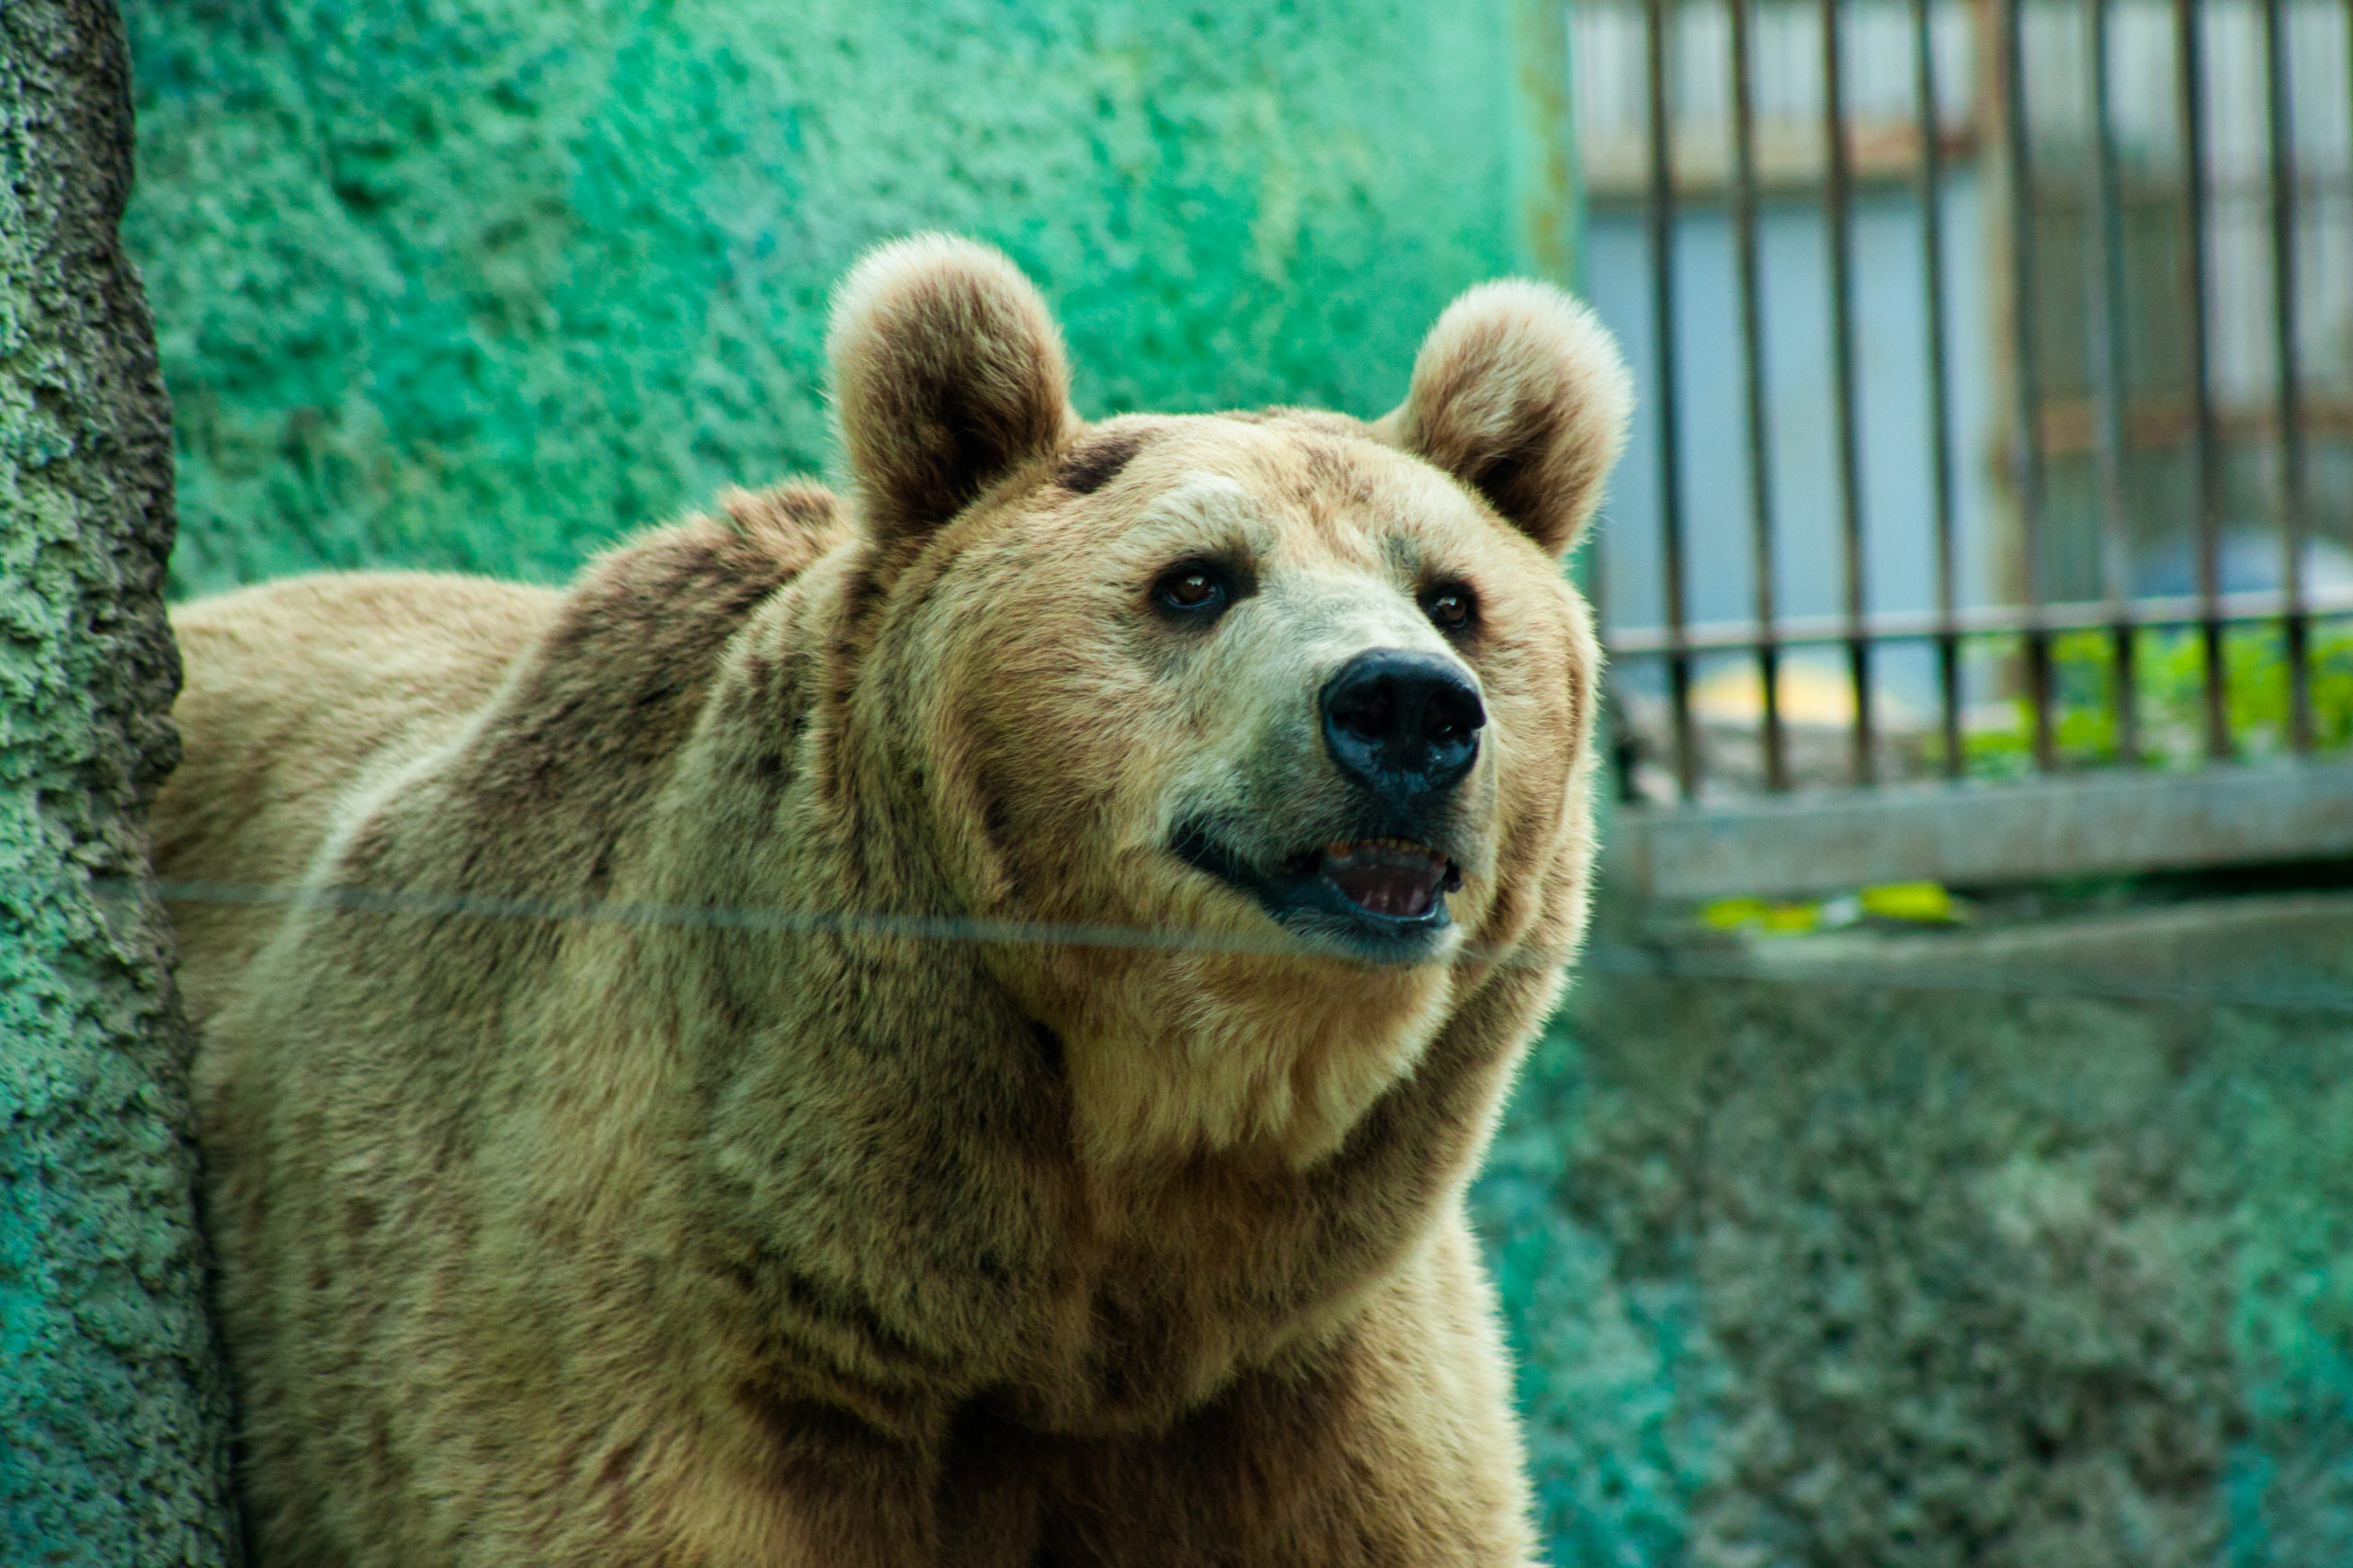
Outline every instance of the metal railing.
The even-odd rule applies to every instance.
[[[2353,315],[2338,347],[2314,355],[2300,261],[2336,207],[2353,237],[2353,125],[2344,167],[2316,170],[2299,158],[2298,130],[2315,115],[2293,101],[2287,0],[2248,0],[2228,8],[2253,26],[2259,62],[2260,159],[2246,159],[2244,91],[2233,99],[2233,165],[2215,155],[2211,0],[2170,0],[2171,82],[2117,78],[2126,20],[2145,42],[2153,7],[2113,0],[1977,0],[1963,6],[1972,90],[1958,126],[1939,108],[1956,28],[1931,0],[1903,0],[1908,60],[1878,42],[1876,99],[1899,62],[1910,79],[1910,167],[1855,119],[1847,36],[1862,0],[1804,0],[1814,13],[1820,163],[1809,171],[1822,242],[1803,284],[1824,290],[1826,392],[1804,415],[1826,425],[1830,477],[1796,508],[1776,479],[1777,433],[1766,368],[1774,295],[1767,288],[1756,84],[1759,0],[1643,0],[1640,188],[1595,193],[1639,214],[1646,312],[1629,324],[1647,334],[1648,514],[1611,521],[1655,530],[1656,591],[1647,611],[1620,603],[1606,551],[1600,593],[1618,691],[1620,779],[1637,853],[1677,819],[1769,806],[1756,820],[1786,837],[1793,787],[1835,781],[1795,776],[1785,694],[1792,652],[1833,653],[1844,689],[1845,765],[1837,793],[1801,797],[1818,813],[1888,794],[1879,665],[1898,644],[1926,650],[1928,722],[1915,721],[1915,774],[1948,785],[1919,809],[1946,812],[1987,792],[1965,789],[1984,710],[2004,716],[2029,772],[2065,778],[2091,761],[2129,768],[2154,764],[2143,703],[2151,636],[2196,645],[2198,756],[2171,758],[2177,776],[2246,756],[2231,700],[2231,638],[2252,627],[2275,639],[2286,692],[2277,752],[2300,759],[2323,747],[2313,685],[2316,622],[2353,612],[2353,583],[2310,581],[2315,542],[2353,542],[2346,517],[2318,513],[2311,480],[2315,430],[2345,445],[2311,394],[2316,357],[2334,381],[2353,381]],[[1868,509],[1857,296],[1858,145],[1869,142],[1873,188],[1909,197],[1921,426],[1910,449],[1927,521],[1925,603],[1875,604]],[[1718,358],[1697,364],[1686,318],[1685,222],[1704,204],[1728,227],[1731,341]],[[1752,666],[1754,764],[1743,791],[1711,779],[1699,687],[1702,664],[1732,655]],[[1996,442],[1962,450],[1954,410],[1955,296],[1972,290],[1992,301],[1984,315]],[[2234,364],[2268,358],[2268,407],[2226,409],[2217,394],[2216,299],[2268,295],[2267,343],[2232,342]],[[1691,479],[1698,464],[1739,463],[1745,550],[1694,554]],[[2135,543],[2177,489],[2185,499],[2193,582],[2167,593],[2135,579]],[[1790,614],[1779,554],[1793,519],[1836,546],[1836,607]],[[2218,195],[2262,206],[2266,276],[2217,271]],[[1692,14],[1722,17],[1722,92],[1703,125],[1675,92],[1691,71]],[[1699,450],[1684,406],[1699,376],[1739,386],[1740,428],[1709,430]],[[2227,581],[2225,555],[2253,516],[2277,543],[2272,581],[2252,588]],[[2312,853],[2347,854],[2336,819],[2353,819],[2353,771],[2343,792],[2305,791]],[[2104,712],[2093,755],[2062,745],[2060,719],[2088,670]],[[2075,103],[2029,41],[2029,25],[2076,28]],[[1956,271],[1951,196],[1965,176],[1984,237],[1975,273]],[[1949,875],[1954,868],[1898,832],[1884,845],[1884,876]],[[2178,252],[2171,311],[2127,228],[2130,214],[2159,217],[2145,249]],[[1722,187],[1692,196],[1695,165],[1677,140],[1706,131],[1722,146]],[[2120,102],[2138,126],[2171,108],[2170,158],[2120,136]],[[1693,597],[1744,574],[1745,613],[1699,619]],[[2347,105],[2353,110],[2353,0],[2333,0]],[[2131,869],[2152,851],[2092,843],[2074,864]],[[1758,843],[1756,886],[1811,880]],[[1956,479],[1972,460],[1987,467],[1976,513],[1965,519]],[[1962,585],[1965,548],[2000,582],[1972,603]],[[1731,868],[1654,892],[1691,892],[1741,885]],[[1631,165],[1603,126],[1589,167]],[[2096,584],[2058,569],[2061,560],[2096,560]],[[2253,472],[2260,508],[2224,492]],[[1886,820],[1888,801],[1876,798],[1857,822]],[[1788,177],[1777,187],[1783,219],[1793,210]],[[2320,6],[2292,7],[2308,32]],[[2229,790],[2218,774],[2184,787]]]

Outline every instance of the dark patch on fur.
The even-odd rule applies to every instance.
[[[389,1421],[381,1414],[371,1415],[367,1423],[367,1449],[380,1477],[388,1477],[397,1472],[393,1444]]]
[[[761,1310],[789,1321],[793,1318],[827,1326],[827,1337],[854,1341],[876,1359],[918,1376],[936,1375],[953,1361],[916,1343],[883,1317],[873,1304],[856,1292],[805,1277],[782,1265],[757,1268]]]
[[[1528,518],[1540,513],[1544,497],[1529,493],[1543,473],[1544,451],[1544,430],[1523,424],[1523,427],[1514,432],[1512,440],[1498,449],[1464,479],[1503,516],[1525,526]]]
[[[1016,869],[1018,863],[1012,852],[1017,842],[1005,801],[992,789],[983,801],[983,835],[995,852],[995,858],[1006,881],[1001,892],[1007,896],[1018,898],[1022,888]]]
[[[599,1466],[595,1481],[597,1489],[619,1489],[626,1480],[643,1447],[643,1438],[633,1438],[620,1445],[608,1453]]]
[[[1113,480],[1146,444],[1145,433],[1132,428],[1103,432],[1085,439],[1064,455],[1056,472],[1055,483],[1074,494],[1091,494]]]
[[[775,659],[765,653],[751,653],[745,658],[741,666],[745,690],[757,702],[764,702],[773,699],[779,672]]]
[[[1033,1021],[1029,1026],[1032,1039],[1038,1049],[1040,1056],[1051,1071],[1058,1075],[1063,1072],[1065,1057],[1065,1045],[1060,1034],[1045,1023]]]

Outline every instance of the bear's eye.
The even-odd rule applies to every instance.
[[[1230,597],[1230,589],[1222,571],[1211,563],[1193,562],[1176,565],[1159,578],[1154,588],[1154,599],[1164,607],[1189,618],[1212,616],[1224,608]]]
[[[1435,625],[1444,631],[1453,634],[1467,630],[1474,619],[1475,602],[1469,589],[1460,585],[1447,585],[1432,590],[1422,599],[1425,612]]]

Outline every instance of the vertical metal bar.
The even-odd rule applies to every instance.
[[[2285,60],[2284,18],[2280,0],[2264,0],[2263,9],[2269,169],[2275,364],[2282,487],[2283,588],[2287,604],[2284,626],[2290,687],[2290,740],[2297,752],[2310,751],[2313,740],[2308,651],[2309,623],[2305,600],[2304,557],[2309,523],[2306,503],[2298,335],[2295,182],[2292,121]]]
[[[2008,158],[2013,344],[2017,389],[2015,424],[2017,494],[2020,524],[2021,583],[2024,600],[2030,613],[2044,604],[2042,545],[2042,470],[2034,254],[2034,195],[2024,74],[2021,0],[2001,0],[2004,135]],[[2052,708],[2051,637],[2038,623],[2025,633],[2026,677],[2033,723],[2033,750],[2038,767],[2049,769],[2056,763]]]
[[[1763,359],[1758,255],[1751,32],[1752,0],[1729,0],[1734,176],[1733,203],[1743,361],[1752,554],[1755,573],[1754,610],[1758,631],[1757,668],[1761,695],[1761,737],[1766,787],[1772,791],[1789,788],[1784,732],[1779,703],[1778,677],[1780,649],[1774,625],[1777,616],[1770,464]]]
[[[1644,800],[1640,774],[1643,750],[1643,737],[1630,721],[1622,697],[1623,688],[1618,669],[1611,669],[1601,688],[1601,722],[1617,786],[1616,800],[1622,804],[1640,805]],[[1608,553],[1597,541],[1588,546],[1582,559],[1594,606],[1603,607],[1611,605]]]
[[[2130,552],[2125,490],[2125,406],[2129,394],[2124,258],[2118,149],[2113,126],[2109,45],[2110,0],[2090,0],[2090,51],[2095,140],[2092,197],[2097,226],[2094,244],[2086,246],[2095,344],[2094,368],[2097,417],[2097,443],[2103,585],[2112,618],[2109,632],[2115,670],[2115,696],[2119,758],[2129,765],[2140,756],[2134,627],[2130,611]]]
[[[2222,760],[2231,755],[2224,662],[2223,625],[2220,611],[2221,468],[2212,401],[2208,305],[2211,268],[2205,174],[2204,86],[2199,0],[2175,0],[2178,107],[2182,126],[2187,234],[2186,260],[2198,540],[2197,554],[2206,745],[2211,757]]]
[[[1852,731],[1852,775],[1859,785],[1872,782],[1876,772],[1871,692],[1870,647],[1865,629],[1865,574],[1863,519],[1860,500],[1853,340],[1850,233],[1851,185],[1844,113],[1843,53],[1839,31],[1839,0],[1820,0],[1824,81],[1824,128],[1826,159],[1824,198],[1832,298],[1831,324],[1835,411],[1849,687],[1854,706]]]
[[[1615,665],[1607,670],[1599,693],[1599,720],[1616,788],[1615,800],[1623,804],[1640,804],[1643,800],[1638,775],[1642,748],[1641,738],[1628,720],[1621,698],[1623,668]],[[1607,628],[1617,618],[1608,564],[1608,552],[1599,538],[1593,538],[1579,558],[1580,573],[1590,603],[1607,638]]]
[[[1948,349],[1944,303],[1944,250],[1940,207],[1941,166],[1940,121],[1937,104],[1932,33],[1932,0],[1911,0],[1915,79],[1921,142],[1918,178],[1921,200],[1928,408],[1938,631],[1936,642],[1945,774],[1958,778],[1964,770],[1960,709],[1960,642],[1956,630],[1954,502],[1947,365]]]
[[[1647,212],[1653,278],[1654,332],[1659,382],[1654,395],[1660,437],[1661,477],[1660,499],[1665,608],[1670,644],[1667,658],[1675,769],[1680,796],[1688,801],[1698,794],[1698,759],[1691,709],[1691,657],[1685,644],[1688,606],[1677,404],[1678,368],[1674,271],[1674,176],[1665,70],[1667,11],[1675,0],[1646,0],[1645,17],[1649,136]]]

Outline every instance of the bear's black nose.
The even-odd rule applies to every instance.
[[[1324,736],[1330,755],[1343,772],[1380,794],[1401,802],[1452,787],[1474,764],[1485,715],[1476,687],[1456,664],[1433,654],[1405,650],[1371,650],[1349,659],[1326,686],[1321,699]]]

